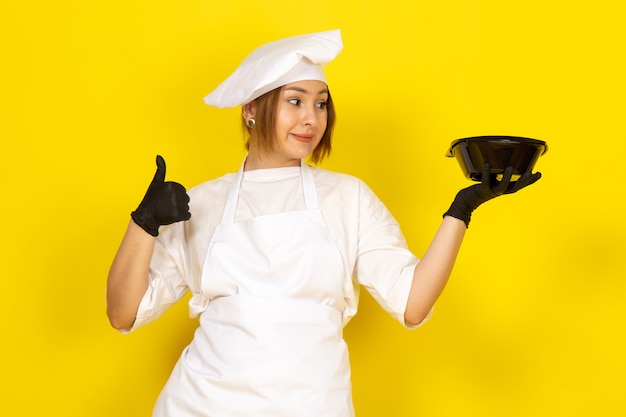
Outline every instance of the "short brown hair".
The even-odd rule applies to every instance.
[[[276,121],[276,111],[283,87],[279,87],[255,99],[256,107],[255,123],[253,128],[248,127],[245,118],[242,116],[242,127],[244,134],[246,150],[249,150],[251,145],[251,137],[253,130],[255,138],[254,144],[261,153],[268,152],[273,149]],[[332,134],[336,118],[334,106],[330,92],[326,103],[327,117],[327,126],[320,142],[310,155],[309,159],[314,165],[322,162],[325,157],[329,156],[332,148],[331,144]]]

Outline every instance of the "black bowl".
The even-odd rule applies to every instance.
[[[481,181],[483,167],[486,161],[490,166],[490,173],[498,175],[503,173],[507,166],[513,166],[513,180],[526,172],[531,172],[538,158],[546,152],[548,148],[546,142],[540,140],[522,137],[510,136],[478,136],[454,140],[445,156],[456,158],[465,176],[473,181]]]

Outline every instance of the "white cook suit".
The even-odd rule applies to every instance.
[[[383,308],[402,323],[414,268],[418,260],[408,249],[397,222],[374,194],[362,181],[350,176],[310,167],[302,161],[301,166],[247,171],[242,170],[189,189],[191,220],[162,228],[156,244],[150,271],[150,285],[141,303],[133,330],[155,319],[190,290],[190,315],[200,315],[200,324],[190,345],[184,350],[155,406],[154,416],[269,417],[353,417],[348,355],[341,329],[357,311],[359,283],[366,287]]]

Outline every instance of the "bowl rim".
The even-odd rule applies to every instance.
[[[542,140],[519,136],[497,135],[485,135],[483,136],[475,136],[457,139],[452,142],[448,151],[446,154],[447,157],[454,157],[453,149],[458,145],[462,143],[482,142],[483,143],[487,142],[500,143],[510,143],[529,144],[543,146],[543,150],[540,155],[546,154],[548,147],[546,142]]]

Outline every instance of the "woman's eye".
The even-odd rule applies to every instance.
[[[291,104],[296,105],[296,106],[300,104],[300,100],[298,99],[290,99],[287,101]]]
[[[327,105],[327,102],[323,101],[321,102],[319,102],[315,105],[320,109],[325,109]]]

